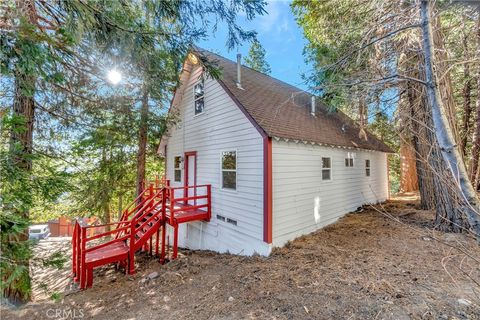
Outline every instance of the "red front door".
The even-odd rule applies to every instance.
[[[184,186],[193,186],[197,184],[196,181],[197,180],[196,175],[196,160],[197,156],[196,151],[192,151],[190,152],[186,152],[185,155],[185,173]],[[184,196],[187,197],[195,196],[195,188],[189,188],[185,190]],[[197,202],[193,200],[190,201],[188,201],[188,204],[193,205]]]

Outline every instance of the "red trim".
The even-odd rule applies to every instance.
[[[167,145],[165,145],[164,148],[164,176],[166,180],[168,175],[167,166],[167,164],[168,160],[167,162],[168,157],[167,152]]]
[[[256,129],[263,139],[264,155],[264,201],[263,205],[264,209],[263,238],[266,243],[272,243],[272,189],[272,143],[271,139],[266,132],[253,118],[237,98],[224,83],[221,79],[217,79],[217,81],[246,117]],[[185,186],[188,186],[188,164],[187,162],[185,173]],[[196,157],[195,159],[195,181],[196,179]],[[188,161],[187,157],[187,153],[185,153],[185,161]],[[172,105],[171,103],[169,110],[170,111]],[[173,96],[172,101],[173,103],[174,98]],[[194,152],[195,156],[196,152]]]
[[[264,209],[263,236],[263,241],[269,244],[272,243],[272,209],[273,205],[272,188],[272,141],[263,128],[257,123],[240,102],[224,83],[219,78],[218,82],[238,107],[257,130],[263,138],[264,160],[264,201],[263,205]]]
[[[263,240],[267,243],[272,243],[272,205],[273,201],[272,192],[272,139],[268,137],[263,137],[264,157],[264,229]]]
[[[194,166],[194,185],[198,184],[197,183],[197,151],[190,151],[184,153],[184,186],[187,187],[188,185],[188,169],[189,167],[188,162],[188,158],[189,156],[193,156],[195,157]],[[184,189],[184,196],[185,198],[189,195],[187,189]]]

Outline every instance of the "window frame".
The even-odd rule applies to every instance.
[[[222,150],[220,153],[220,189],[225,191],[232,192],[237,192],[238,190],[238,161],[238,150],[236,149],[232,149],[230,150]],[[235,169],[223,169],[223,154],[229,152],[234,152],[235,154]],[[223,174],[224,170],[226,172],[235,172],[235,188],[228,188],[224,187],[223,178]]]
[[[194,117],[205,113],[205,82],[203,78],[202,78],[196,82],[193,86],[193,95],[192,93],[193,99],[193,105]],[[195,96],[196,90],[195,90],[198,84],[200,84],[200,82],[203,86],[203,95],[197,98]],[[202,111],[197,113],[196,105],[196,101],[202,99],[203,99],[203,106]]]
[[[173,181],[176,182],[182,182],[182,169],[182,156],[180,155],[175,155],[173,161]],[[180,180],[176,180],[176,171],[178,170],[180,173]],[[176,166],[176,158],[180,158],[179,165],[178,169]]]
[[[323,157],[322,155],[321,160],[321,180],[324,181],[332,181],[333,177],[332,175],[333,171],[332,157]],[[329,166],[330,167],[326,168],[323,167],[323,163],[324,159],[329,159]],[[324,171],[328,171],[327,170],[329,171],[329,179],[324,179],[323,174]]]
[[[349,168],[353,168],[355,165],[355,158],[353,153],[348,152],[347,155],[347,157],[345,159],[345,167]]]
[[[369,159],[365,159],[365,176],[367,177],[371,177],[371,160]]]

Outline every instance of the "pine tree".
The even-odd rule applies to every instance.
[[[258,40],[254,40],[249,50],[248,56],[243,59],[246,65],[255,70],[266,74],[270,74],[271,70],[270,66],[265,57],[266,55],[266,51]]]
[[[93,163],[105,165],[105,170],[94,170],[100,176],[106,174],[117,182],[123,181],[123,170],[111,174],[122,154],[120,149],[97,138],[103,135],[95,135],[94,141],[88,139],[91,134],[72,133],[72,124],[79,125],[81,132],[98,133],[99,126],[113,127],[117,124],[104,121],[106,116],[113,116],[114,121],[122,110],[109,107],[104,98],[114,90],[105,84],[103,72],[119,62],[128,67],[133,80],[125,89],[136,121],[131,123],[139,133],[139,166],[145,167],[146,148],[155,128],[155,120],[148,108],[149,101],[157,107],[164,102],[178,79],[181,64],[193,43],[206,36],[212,15],[228,25],[227,46],[231,48],[240,42],[250,40],[256,33],[241,28],[236,21],[238,12],[244,12],[249,19],[265,13],[264,2],[247,0],[229,3],[220,0],[200,1],[193,5],[188,1],[143,0],[139,1],[71,1],[7,0],[4,8],[5,14],[0,20],[0,85],[11,98],[1,102],[12,106],[1,114],[1,128],[8,130],[8,135],[3,132],[0,148],[1,179],[0,216],[2,255],[0,262],[2,296],[21,302],[29,299],[30,282],[28,268],[30,254],[27,229],[32,207],[46,198],[51,189],[42,188],[44,192],[36,199],[31,187],[32,183],[39,184],[33,172],[40,154],[62,159],[76,156],[64,152],[53,143],[41,143],[45,135],[68,135],[87,138],[82,143],[88,155],[93,151],[104,151],[101,160]],[[143,106],[143,118],[139,116],[138,88],[146,88]],[[53,126],[62,123],[67,129],[61,133],[53,131]],[[105,212],[112,196],[109,192],[105,197]],[[101,191],[105,184],[97,183],[93,191]],[[151,13],[151,19],[145,19],[145,12]],[[145,176],[145,170],[141,168],[139,177]]]

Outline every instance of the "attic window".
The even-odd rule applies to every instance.
[[[194,87],[194,101],[195,115],[201,114],[204,110],[204,82],[202,78]]]

